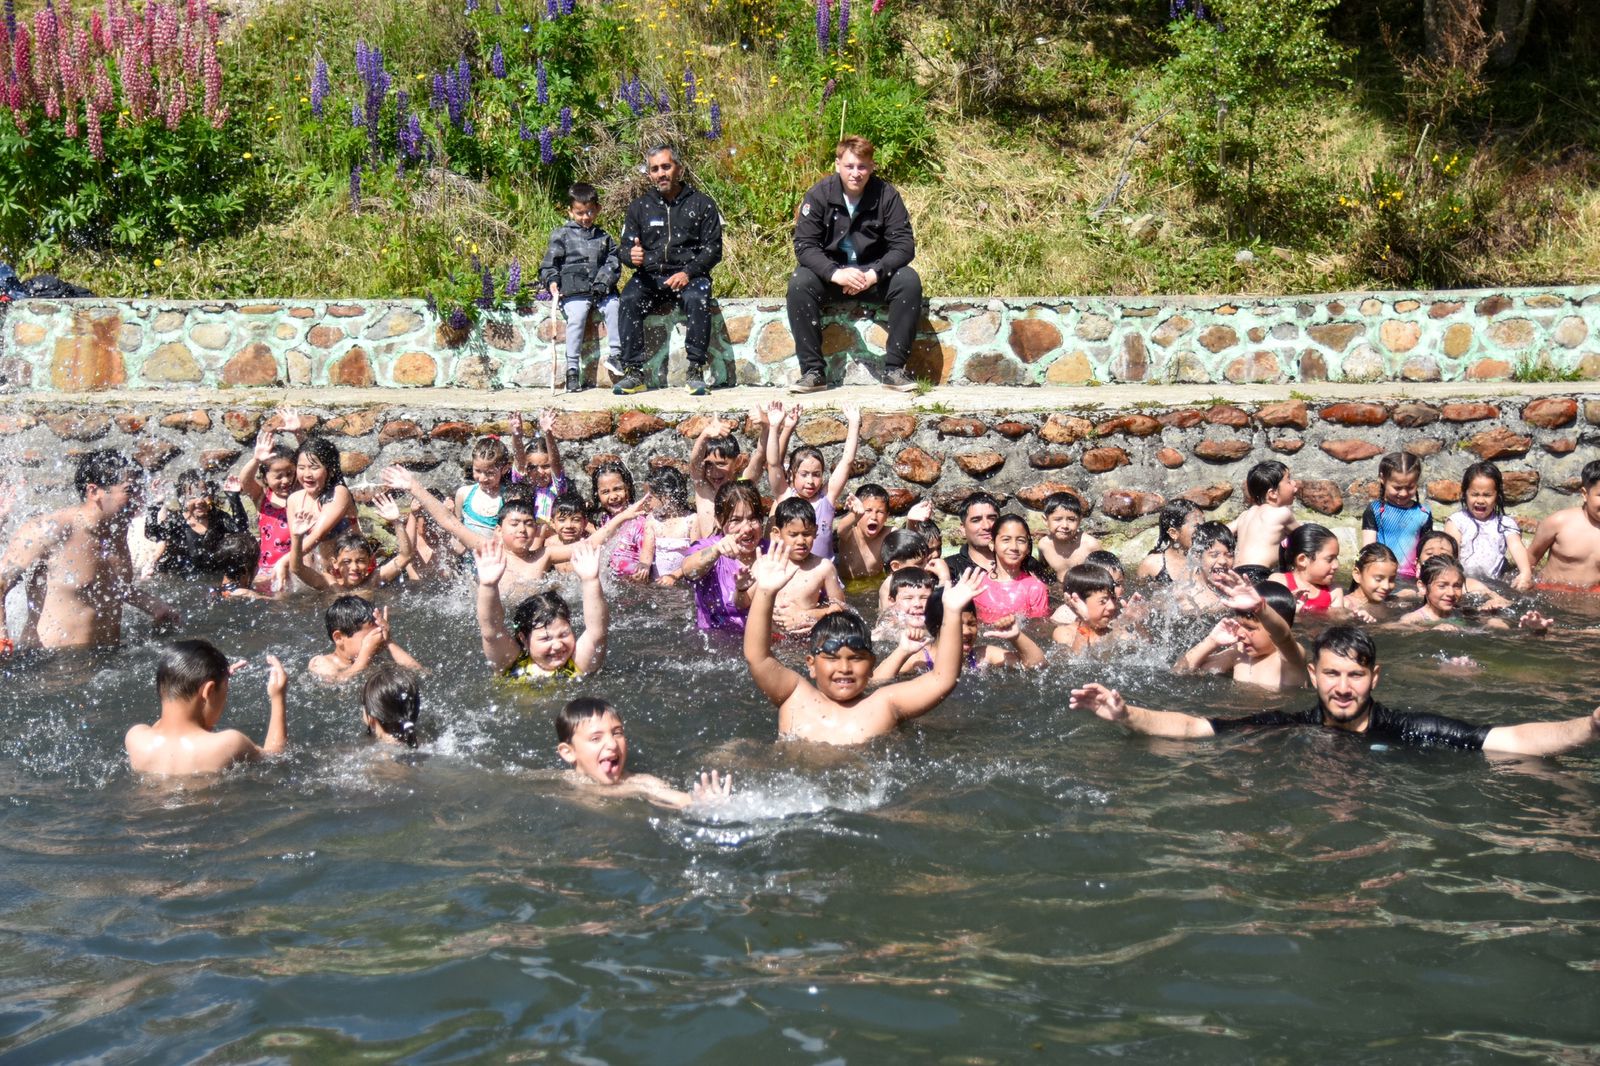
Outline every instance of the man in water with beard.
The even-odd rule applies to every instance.
[[[1479,727],[1447,716],[1393,710],[1373,699],[1380,672],[1374,643],[1361,628],[1339,625],[1325,631],[1315,640],[1309,662],[1309,676],[1317,695],[1317,705],[1300,712],[1269,711],[1236,718],[1210,718],[1128,705],[1118,691],[1093,683],[1072,691],[1070,705],[1147,735],[1178,739],[1197,739],[1243,729],[1310,726],[1346,733],[1373,745],[1435,746],[1503,754],[1546,756],[1560,754],[1600,738],[1600,707],[1587,715],[1563,721]]]

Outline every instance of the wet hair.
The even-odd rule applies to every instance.
[[[927,551],[933,551],[942,544],[943,537],[938,525],[930,519],[908,520],[903,527],[904,531],[914,533],[923,539]]]
[[[1289,473],[1289,469],[1282,461],[1272,460],[1264,460],[1253,465],[1247,473],[1245,481],[1245,494],[1247,505],[1259,505],[1263,503],[1267,493],[1273,491]]]
[[[859,487],[854,494],[858,500],[879,499],[883,501],[887,509],[889,498],[888,491],[881,485],[874,483],[868,483]]]
[[[191,497],[202,496],[208,498],[214,498],[217,490],[214,482],[206,478],[204,474],[197,470],[187,470],[178,476],[176,483],[176,491],[180,501],[184,501]]]
[[[722,435],[708,438],[705,445],[706,455],[729,459],[737,459],[741,453],[741,448],[737,438],[731,435]]]
[[[901,589],[909,587],[935,589],[939,587],[939,580],[936,574],[919,567],[905,567],[891,575],[889,585],[889,595],[892,600]]]
[[[929,550],[926,539],[919,533],[908,528],[893,530],[885,538],[882,550],[882,557],[886,568],[890,563],[920,562]]]
[[[1580,472],[1580,481],[1583,492],[1587,492],[1597,484],[1600,484],[1600,459],[1587,462]]]
[[[1264,580],[1256,583],[1254,587],[1266,606],[1272,609],[1283,619],[1286,624],[1292,626],[1296,616],[1297,604],[1295,595],[1284,584],[1269,580]]]
[[[138,468],[134,460],[112,449],[99,449],[86,454],[79,459],[74,476],[74,485],[80,499],[86,498],[88,485],[95,485],[104,489],[119,485],[126,481]]]
[[[544,627],[557,620],[564,620],[570,624],[570,607],[560,595],[552,591],[532,594],[520,602],[514,609],[511,617],[513,633],[525,648],[528,635],[535,629]]]
[[[1178,533],[1190,516],[1200,513],[1199,507],[1191,501],[1181,498],[1177,498],[1166,503],[1161,509],[1158,516],[1158,538],[1149,555],[1164,551],[1178,543]]]
[[[1064,509],[1080,517],[1084,515],[1083,501],[1076,494],[1067,492],[1055,492],[1046,497],[1041,508],[1042,513],[1047,517],[1057,510]]]
[[[985,491],[979,490],[968,495],[962,502],[960,508],[960,515],[962,522],[966,520],[971,511],[975,506],[987,504],[998,512],[999,508],[998,500],[991,494]]]
[[[358,550],[371,555],[375,554],[371,542],[367,536],[355,528],[338,536],[333,542],[334,554],[337,555],[347,550]]]
[[[598,192],[594,186],[587,182],[575,182],[567,189],[567,197],[569,204],[581,206],[592,205],[598,206],[600,200]]]
[[[1117,584],[1114,573],[1102,565],[1086,562],[1070,568],[1063,577],[1063,586],[1068,594],[1084,598],[1096,592],[1104,592],[1115,597]]]
[[[565,704],[556,714],[554,723],[559,743],[570,743],[579,725],[591,719],[602,717],[608,713],[616,715],[615,709],[604,700],[594,697],[580,697]]]
[[[297,461],[298,452],[296,448],[281,444],[274,444],[271,449],[266,459],[259,463],[255,471],[255,479],[264,483],[267,470],[277,462],[284,461],[294,465]]]
[[[351,636],[375,618],[373,604],[365,598],[352,594],[338,596],[326,609],[324,617],[327,634],[331,641],[336,631]]]
[[[814,530],[818,525],[814,507],[809,501],[797,496],[789,496],[779,502],[772,512],[772,524],[774,531],[780,530],[792,522],[799,521]]]
[[[1354,575],[1375,564],[1386,563],[1398,566],[1398,558],[1392,550],[1382,543],[1374,542],[1363,547],[1357,555],[1352,568],[1352,577],[1345,591],[1353,591],[1358,587]]]
[[[158,661],[156,680],[158,699],[188,700],[197,695],[206,682],[224,683],[230,674],[228,659],[210,642],[198,639],[172,642],[163,649]]]
[[[519,513],[537,521],[538,517],[536,500],[525,494],[519,493],[503,501],[499,514],[502,521],[508,515],[512,513]]]
[[[411,670],[392,663],[379,665],[367,679],[362,690],[362,706],[365,714],[376,721],[388,735],[395,737],[409,747],[416,747],[418,742],[416,727],[420,709],[420,693],[417,675]]]
[[[931,638],[937,638],[942,628],[945,613],[943,600],[942,596],[936,595],[929,598],[924,617],[924,629]],[[976,618],[977,612],[975,603],[970,601],[962,606],[961,615],[971,614]]]
[[[658,499],[669,503],[680,514],[686,514],[691,511],[693,506],[690,498],[687,478],[679,471],[669,466],[651,473],[647,480],[647,485],[654,496]]]
[[[240,533],[225,536],[221,541],[215,554],[216,568],[219,573],[241,585],[249,585],[253,577],[255,566],[259,558],[259,545],[255,539],[247,534]]]
[[[506,445],[496,436],[491,436],[480,437],[474,445],[471,458],[475,461],[480,460],[490,462],[499,467],[506,467],[512,464],[512,456]]]
[[[1326,527],[1315,523],[1305,523],[1291,531],[1280,548],[1280,572],[1292,573],[1296,562],[1300,556],[1314,557],[1328,541],[1337,542],[1337,536]]]
[[[1235,567],[1234,572],[1253,584],[1258,584],[1268,579],[1273,572],[1270,567],[1256,564],[1243,564]]]
[[[994,534],[997,538],[1001,528],[1007,525],[1020,524],[1027,535],[1031,549],[1033,533],[1026,520],[1023,516],[1013,513],[1007,513],[999,516],[994,527]]]
[[[1453,556],[1434,556],[1421,565],[1419,572],[1418,579],[1420,586],[1427,587],[1443,573],[1454,572],[1465,578],[1465,571],[1459,561]]]
[[[1432,540],[1443,540],[1450,546],[1450,557],[1459,558],[1460,552],[1460,545],[1456,538],[1444,529],[1431,529],[1423,533],[1419,538],[1417,546],[1418,554],[1420,556],[1422,548]]]
[[[591,474],[591,486],[595,501],[597,513],[603,509],[599,503],[599,482],[604,475],[615,475],[621,479],[627,492],[627,499],[630,504],[636,499],[635,484],[631,473],[625,465],[619,461],[607,461],[597,466]]]
[[[718,526],[722,527],[730,520],[737,505],[742,502],[748,506],[756,519],[764,520],[767,512],[764,501],[756,487],[748,481],[731,481],[718,488],[714,505],[714,516]]]
[[[809,648],[811,654],[816,655],[824,644],[831,640],[858,641],[865,645],[870,655],[876,656],[872,651],[871,627],[854,611],[847,608],[827,614],[817,620],[811,632]]]
[[[790,454],[785,468],[791,479],[800,462],[808,458],[815,458],[821,467],[823,474],[827,473],[827,466],[826,459],[822,451],[814,446],[804,445],[794,449]]]
[[[1191,551],[1198,554],[1203,552],[1214,544],[1222,544],[1231,552],[1236,550],[1236,536],[1223,522],[1208,521],[1200,524],[1195,530],[1192,541]]]
[[[1098,549],[1086,556],[1084,562],[1102,567],[1116,577],[1124,574],[1124,567],[1121,560],[1115,553],[1105,549]]]
[[[296,461],[305,456],[309,456],[328,471],[325,489],[344,483],[344,479],[339,450],[327,437],[309,436],[301,443],[296,452]]]
[[[1349,659],[1368,669],[1376,668],[1378,658],[1376,646],[1369,635],[1358,627],[1347,625],[1335,625],[1321,632],[1313,640],[1309,661],[1316,665],[1324,651]]]
[[[589,508],[587,502],[581,494],[575,491],[570,491],[555,497],[551,512],[552,517],[571,516],[587,516]]]

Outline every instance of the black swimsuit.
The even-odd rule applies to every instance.
[[[1386,744],[1447,747],[1461,750],[1480,751],[1492,726],[1476,726],[1454,718],[1440,715],[1395,711],[1373,700],[1369,705],[1369,722],[1366,732],[1351,735],[1372,744]],[[1244,729],[1301,726],[1326,727],[1321,704],[1301,712],[1270,711],[1237,718],[1208,718],[1216,734]]]

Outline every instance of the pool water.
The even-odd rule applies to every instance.
[[[120,741],[130,723],[154,718],[154,641],[136,620],[124,650],[11,662],[0,697],[0,1058],[20,1062],[327,1062],[359,1056],[404,1061],[1001,1063],[1120,1056],[1142,1061],[1596,1061],[1600,1041],[1600,746],[1557,759],[1502,762],[1453,752],[1376,750],[1332,734],[1292,730],[1186,743],[1138,738],[1066,706],[1066,692],[1089,679],[1119,685],[1134,702],[1213,714],[1306,704],[1308,697],[1249,692],[1217,678],[1175,678],[1166,667],[1205,622],[1181,619],[1115,662],[1055,662],[1038,673],[967,676],[939,710],[862,751],[775,742],[775,714],[751,685],[736,641],[696,635],[686,593],[625,589],[615,595],[609,663],[600,677],[536,693],[486,679],[466,588],[400,593],[391,600],[395,637],[426,664],[424,749],[399,757],[362,739],[353,690],[320,688],[302,670],[325,643],[317,603],[207,605],[195,584],[166,587],[187,613],[186,630],[243,657],[275,651],[291,666],[290,755],[204,783],[151,783],[127,771]],[[1385,701],[1484,722],[1576,716],[1594,705],[1595,636],[1381,635]],[[550,712],[579,693],[602,694],[621,708],[630,734],[629,766],[685,786],[700,768],[732,769],[735,799],[717,813],[684,815],[576,791],[558,775]],[[263,669],[239,676],[224,721],[260,738],[266,721]],[[1576,599],[1553,607],[1565,626],[1600,624],[1600,610]],[[1480,672],[1445,672],[1439,651],[1476,658]]]

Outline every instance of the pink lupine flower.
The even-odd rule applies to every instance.
[[[87,147],[92,158],[97,161],[104,161],[105,155],[100,112],[91,104],[87,111]]]
[[[166,126],[170,130],[176,130],[187,106],[187,97],[184,83],[181,79],[177,79],[173,82],[165,113]]]
[[[204,112],[211,121],[214,127],[220,128],[219,114],[221,107],[222,71],[214,40],[207,43],[205,50],[203,63],[204,83]]]

